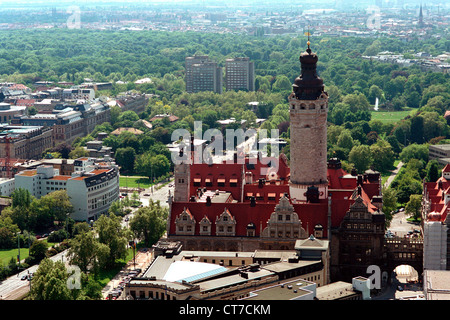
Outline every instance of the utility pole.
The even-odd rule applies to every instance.
[[[17,235],[18,252],[18,257],[17,255],[18,263],[18,270],[20,267],[20,245],[19,232]]]

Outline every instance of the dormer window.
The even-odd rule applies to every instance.
[[[185,208],[181,214],[175,219],[176,229],[177,230],[176,234],[179,235],[194,235],[195,231],[195,226],[196,222],[194,218],[191,214],[189,210],[190,209]]]
[[[225,208],[223,213],[219,216],[217,217],[216,222],[216,235],[221,236],[235,236],[235,232],[236,222],[234,218],[231,214],[229,210]]]

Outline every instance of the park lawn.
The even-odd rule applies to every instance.
[[[17,247],[13,249],[0,249],[0,265],[6,265],[10,262],[11,258],[17,259],[18,251]],[[22,262],[25,259],[29,256],[29,249],[27,248],[20,248],[20,258]],[[57,245],[57,243],[51,242],[47,242],[47,240],[42,240],[47,243],[47,247],[49,248],[55,245]]]
[[[135,176],[120,176],[119,180],[120,179],[119,183],[120,187],[139,188],[137,187],[144,188],[148,188],[152,185],[149,178],[145,177]]]
[[[406,109],[408,110],[396,111],[382,111],[384,110],[376,111],[372,111],[371,114],[371,120],[379,120],[385,123],[394,123],[399,121],[410,115],[414,114],[417,110],[418,109]]]
[[[17,247],[13,249],[0,249],[0,265],[6,265],[10,262],[11,258],[17,259],[18,251]],[[27,248],[20,248],[20,259],[22,260],[28,257],[29,255],[29,249]]]
[[[97,283],[98,283],[103,287],[105,287],[122,269],[122,268],[126,266],[127,262],[133,259],[134,257],[134,253],[132,248],[128,248],[127,251],[127,255],[125,259],[116,261],[116,265],[112,268],[105,270],[100,270],[98,275],[96,278]],[[137,255],[137,250],[136,253]]]

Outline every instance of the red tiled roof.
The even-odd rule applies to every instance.
[[[57,175],[59,176],[55,176],[52,178],[48,180],[58,180],[65,181],[70,179],[71,177],[72,176],[61,175]]]
[[[219,203],[213,202],[208,206],[203,202],[173,202],[172,210],[169,233],[175,235],[175,219],[186,207],[197,222],[206,216],[210,221],[214,221],[227,208],[237,221],[236,236],[246,236],[246,226],[252,222],[256,227],[256,236],[260,235],[261,231],[266,227],[271,215],[280,199],[285,193],[289,194],[289,168],[285,159],[280,157],[277,180],[267,181],[260,186],[258,179],[266,178],[261,169],[268,166],[260,161],[251,166],[237,163],[229,164],[191,164],[191,196],[196,196],[199,188],[204,188],[229,192],[236,201],[231,203],[224,201]],[[339,227],[345,215],[356,199],[355,194],[358,182],[356,176],[351,176],[341,168],[329,168],[327,173],[329,182],[329,195],[331,199],[331,227]],[[328,203],[327,199],[322,199],[317,203],[298,202],[292,204],[302,223],[302,227],[306,230],[308,234],[312,234],[315,225],[320,224],[324,227],[324,236],[327,237],[328,223]],[[377,207],[371,204],[371,198],[379,193],[379,183],[365,180],[362,185],[360,196],[370,212],[377,212]],[[253,183],[245,183],[245,172],[251,172]],[[251,207],[249,197],[256,197],[256,205]],[[215,234],[215,224],[212,224],[211,234]],[[223,185],[218,185],[218,180],[224,181]],[[213,184],[206,187],[206,182],[210,182]],[[236,186],[230,183],[237,180]],[[195,230],[195,234],[199,234],[199,230]],[[196,228],[200,228],[197,223]]]
[[[450,164],[447,164],[442,171],[443,172],[450,172]]]
[[[280,201],[277,199],[276,203],[258,203],[253,208],[249,202],[243,203],[213,203],[209,206],[206,206],[205,203],[191,202],[174,202],[172,205],[172,213],[169,234],[175,234],[175,220],[183,211],[186,207],[194,219],[199,222],[206,216],[210,221],[214,221],[227,209],[237,222],[236,227],[236,236],[247,236],[247,225],[253,223],[256,227],[256,236],[260,236],[261,232],[267,227],[267,223],[275,209],[276,204]],[[320,223],[323,227],[327,225],[327,216],[328,206],[326,201],[314,204],[308,203],[294,204],[294,210],[299,216],[302,223],[302,227],[306,230],[308,234],[312,234],[315,225]],[[211,223],[211,233],[213,236],[216,232],[215,223]],[[200,226],[197,222],[196,227],[195,234],[199,234]]]

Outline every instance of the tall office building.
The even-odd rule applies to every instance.
[[[248,58],[235,58],[233,59],[227,59],[225,64],[226,72],[226,90],[238,90],[255,91],[255,80],[254,63]]]
[[[208,56],[195,56],[191,57],[187,57],[185,61],[186,72],[186,76],[185,80],[186,84],[186,91],[190,93],[205,91],[212,91],[218,93],[222,93],[222,68],[218,67],[216,63],[210,60]]]

